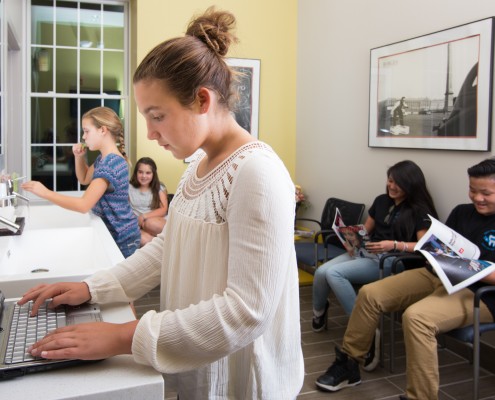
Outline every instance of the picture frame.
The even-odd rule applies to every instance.
[[[253,136],[258,139],[259,117],[260,76],[260,59],[226,58],[227,64],[234,70],[237,75],[233,89],[237,98],[232,111],[237,122]],[[192,161],[197,155],[200,149],[192,155],[184,160],[186,163]]]
[[[371,49],[370,54],[370,87],[368,141],[368,147],[410,148],[427,149],[485,151],[490,151],[491,145],[492,114],[494,17],[477,21],[407,40]]]
[[[238,98],[234,107],[234,113],[236,121],[254,137],[258,139],[259,117],[260,76],[260,59],[227,58],[226,62],[238,75],[236,83],[234,85]]]

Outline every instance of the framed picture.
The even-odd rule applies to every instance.
[[[368,147],[381,147],[489,151],[491,134],[493,58],[493,17],[426,35],[380,47],[371,49],[370,60],[370,94]]]
[[[260,59],[227,58],[225,62],[237,73],[237,78],[234,84],[234,91],[237,98],[233,110],[234,116],[239,125],[251,133],[254,137],[258,138],[259,112],[260,76]],[[196,157],[198,152],[197,152],[183,161],[190,162]]]
[[[238,123],[255,137],[258,138],[259,108],[260,78],[260,59],[227,58],[226,60],[228,64],[238,75],[235,85],[235,91],[238,97],[234,109],[235,118]]]

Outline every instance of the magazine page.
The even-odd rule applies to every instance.
[[[366,247],[366,243],[369,242],[369,235],[363,223],[358,225],[346,226],[339,228],[340,233],[346,241],[348,248],[351,248],[353,257],[358,258],[369,258],[378,259],[378,255],[367,251]]]
[[[365,246],[369,239],[369,235],[364,225],[363,224],[348,226],[346,226],[338,209],[336,209],[336,213],[333,225],[333,229],[347,250],[356,258],[364,257],[371,258],[378,258],[378,255],[368,252]]]
[[[430,241],[429,236],[433,235],[449,249],[444,252],[453,252],[460,257],[471,259],[478,259],[480,254],[479,249],[476,245],[430,215],[428,215],[431,221],[431,225],[425,235],[420,239],[415,247],[415,251],[421,249],[425,243]]]
[[[461,235],[440,222],[433,217],[429,216],[432,222],[430,228],[417,244],[414,249],[422,253],[434,269],[437,275],[442,281],[448,293],[450,294],[464,288],[488,275],[495,270],[495,264],[482,260],[478,260],[480,252],[477,246]]]
[[[344,238],[340,232],[339,228],[341,227],[345,227],[345,223],[344,223],[340,212],[338,208],[336,208],[336,211],[334,219],[332,226],[332,228],[341,242],[344,246],[344,248],[347,244],[346,240]]]

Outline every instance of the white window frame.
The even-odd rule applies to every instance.
[[[2,54],[2,102],[1,106],[2,142],[2,147],[4,151],[5,170],[10,173],[15,172],[30,179],[31,175],[31,101],[32,97],[31,82],[31,0],[2,0],[3,11],[2,32],[3,39]],[[130,130],[131,124],[130,101],[130,54],[129,47],[130,25],[130,0],[76,0],[77,3],[102,5],[118,5],[124,7],[124,85],[123,92],[120,97],[123,102],[123,111],[125,116],[124,129],[126,152],[130,155]],[[42,97],[54,98],[73,97],[72,95],[51,92]],[[15,50],[11,48],[14,43],[18,44],[19,49]],[[54,124],[56,120],[56,112],[54,108]],[[5,45],[7,37],[9,41],[9,46]],[[52,61],[52,71],[56,64]],[[8,31],[9,26],[12,31]]]

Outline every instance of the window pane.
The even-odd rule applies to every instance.
[[[121,6],[108,6],[104,6],[103,19],[103,40],[102,47],[109,49],[117,49],[124,50],[124,8]]]
[[[33,146],[31,150],[31,163],[32,179],[42,182],[46,186],[53,191],[54,187],[53,183],[54,181],[53,176],[54,168],[53,164],[54,154],[54,146]]]
[[[103,71],[104,87],[103,89],[105,93],[109,93],[111,91],[119,91],[121,94],[124,90],[124,53],[122,52],[104,51],[103,56]]]
[[[120,104],[124,102],[122,102],[121,99],[105,99],[103,103],[104,106],[107,107],[111,108],[112,110],[116,112],[117,116],[118,114],[121,119],[122,117],[122,113],[123,105]]]
[[[100,67],[100,51],[90,50],[81,50],[80,55],[80,69],[81,73],[80,80],[81,90],[95,90],[99,93],[101,91],[100,84],[100,76],[101,72]]]
[[[75,172],[75,163],[74,156],[72,152],[72,146],[57,146],[56,181],[56,191],[71,191],[78,190],[78,181]]]
[[[55,69],[56,75],[56,89],[57,93],[70,93],[71,90],[77,90],[77,49],[57,49],[56,65]]]
[[[102,22],[101,6],[96,4],[88,4],[82,3],[80,13],[80,46],[86,48],[97,48],[98,44],[102,42],[101,35],[101,20]]]
[[[53,45],[53,1],[49,0],[32,0],[31,17],[31,40],[32,44],[45,45]]]
[[[57,144],[70,144],[71,146],[79,141],[78,136],[78,132],[79,126],[77,118],[77,99],[60,98],[56,98],[56,123],[57,131],[56,140]],[[76,114],[72,114],[74,110]]]
[[[46,93],[53,90],[53,75],[51,69],[51,65],[53,57],[53,49],[49,48],[33,48],[32,53],[33,69],[31,87],[32,92],[39,93]]]
[[[58,1],[56,11],[56,44],[59,46],[64,46],[77,47],[77,35],[78,23],[77,25],[78,16],[77,3],[71,2]]]
[[[31,126],[32,130],[31,139],[31,143],[54,143],[53,130],[53,99],[49,98],[33,98],[31,104]]]

